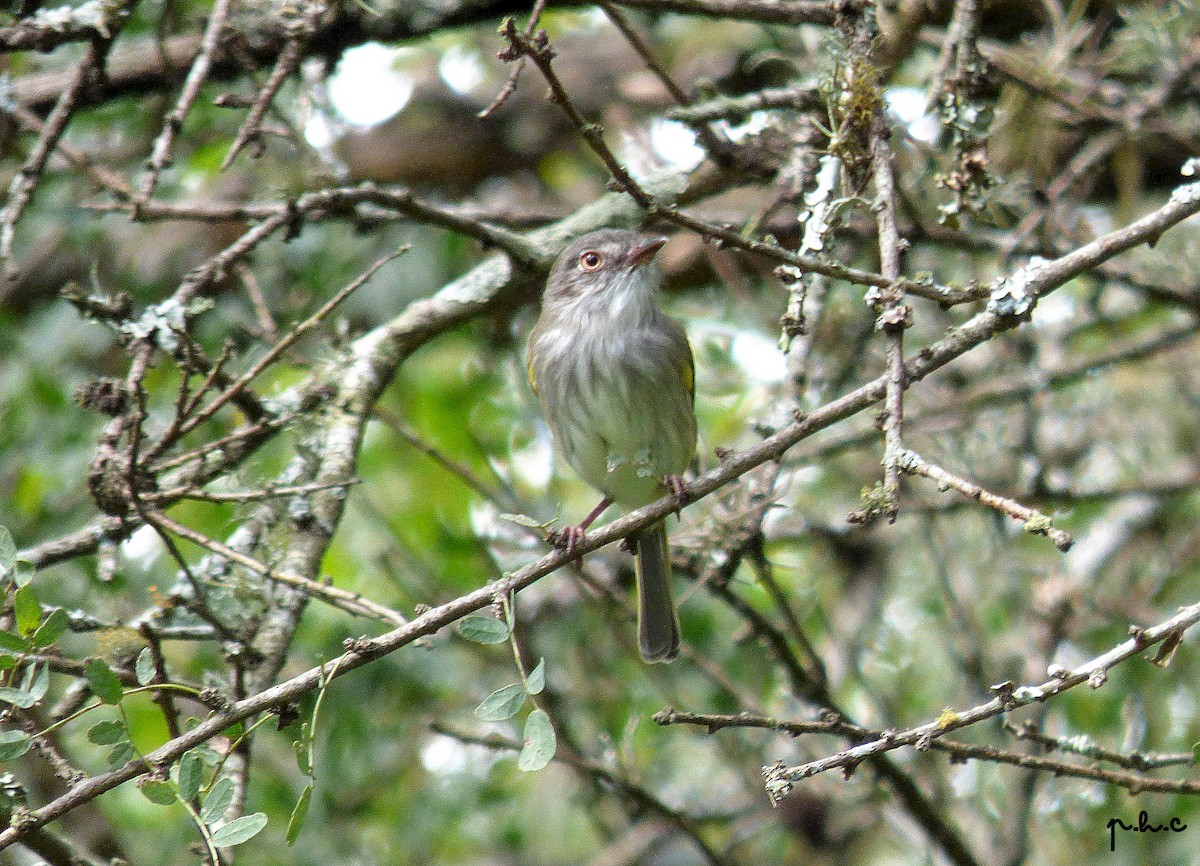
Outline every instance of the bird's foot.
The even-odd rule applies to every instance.
[[[576,526],[566,526],[559,530],[553,530],[548,533],[547,539],[554,547],[564,550],[569,554],[573,553],[575,549],[586,538],[586,528],[581,525]]]
[[[682,475],[666,475],[663,479],[663,483],[671,494],[675,497],[676,503],[675,513],[679,515],[683,506],[687,503],[687,486]]]
[[[552,545],[569,553],[573,553],[576,547],[583,542],[588,527],[612,504],[612,500],[606,496],[584,519],[579,525],[566,526],[560,530],[553,530],[547,534],[547,539]]]

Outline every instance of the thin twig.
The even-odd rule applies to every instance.
[[[933,112],[950,82],[960,82],[968,72],[969,65],[978,60],[979,54],[976,45],[979,24],[977,0],[955,0],[953,12],[936,68],[931,76],[926,101],[926,112]]]
[[[1066,552],[1074,543],[1072,536],[1065,531],[1052,526],[1051,520],[1048,516],[1015,501],[991,492],[980,486],[927,461],[912,450],[903,450],[898,458],[898,466],[900,470],[910,474],[926,477],[940,485],[953,489],[965,496],[1023,523],[1023,528],[1027,533],[1047,536],[1061,552]]]
[[[395,433],[411,446],[427,456],[486,500],[495,503],[500,507],[512,511],[524,511],[523,505],[519,501],[511,487],[502,483],[501,479],[497,479],[499,486],[494,487],[483,480],[466,464],[451,458],[425,440],[408,424],[399,416],[384,407],[376,406],[372,412]]]
[[[108,191],[122,201],[129,201],[133,196],[133,190],[124,177],[116,172],[96,164],[86,151],[60,138],[55,145],[55,151],[74,169],[84,174],[99,187]],[[39,135],[44,135],[46,130],[46,122],[24,106],[17,104],[0,110],[8,110],[22,127]]]
[[[887,277],[853,268],[815,256],[798,255],[774,243],[744,237],[729,226],[717,225],[692,217],[667,204],[658,201],[639,184],[617,158],[605,142],[599,125],[588,122],[575,105],[552,66],[553,53],[543,30],[529,40],[520,35],[510,17],[502,30],[515,50],[506,58],[512,60],[525,54],[533,60],[549,84],[553,101],[559,105],[588,145],[598,156],[612,175],[616,189],[628,194],[651,216],[658,216],[729,246],[758,254],[795,267],[858,284],[885,288],[894,284]],[[911,293],[949,304],[961,302],[965,294],[958,290],[931,284],[905,283],[904,288]]]
[[[354,478],[343,481],[290,485],[268,485],[258,490],[218,493],[204,491],[193,485],[160,490],[142,494],[141,498],[147,502],[176,501],[182,499],[189,499],[219,503],[245,503],[265,499],[301,495],[326,490],[343,488],[360,483],[360,479]]]
[[[995,748],[941,738],[930,740],[925,747],[948,754],[955,761],[977,760],[1028,768],[1063,776],[1099,781],[1125,788],[1134,793],[1149,791],[1189,794],[1200,794],[1200,782],[1193,780],[1170,780],[1130,773],[1122,773]],[[851,724],[834,716],[808,722],[783,720],[744,713],[729,715],[684,712],[669,708],[655,714],[654,721],[661,725],[692,725],[705,728],[710,734],[726,729],[750,728],[780,732],[795,737],[817,734],[834,735],[854,743],[870,740],[876,741],[887,738],[888,733]],[[1194,763],[1190,755],[1171,756],[1173,763]]]
[[[667,69],[661,64],[648,43],[635,28],[613,0],[600,0],[600,5],[604,12],[651,71],[656,76],[679,106],[686,107],[692,104],[692,100],[673,79]],[[731,153],[730,142],[719,135],[706,123],[701,122],[695,128],[695,132],[707,150],[718,157],[728,157]]]
[[[1007,720],[1003,728],[1018,739],[1031,741],[1051,751],[1062,751],[1120,766],[1124,768],[1143,772],[1171,766],[1196,766],[1197,760],[1194,752],[1168,754],[1135,752],[1125,753],[1099,747],[1087,736],[1056,737],[1046,734],[1027,724],[1019,725]]]
[[[671,12],[734,20],[744,20],[767,24],[813,24],[830,25],[834,23],[837,12],[836,3],[819,0],[619,0],[621,5],[653,12]]]
[[[884,496],[883,510],[888,522],[894,522],[897,516],[900,479],[899,457],[903,449],[903,427],[905,382],[904,355],[904,330],[912,324],[911,311],[904,302],[903,286],[899,285],[902,244],[896,219],[896,191],[893,160],[890,147],[887,142],[887,130],[883,116],[878,116],[875,122],[875,133],[872,145],[872,168],[877,195],[875,204],[882,275],[892,281],[892,286],[879,294],[877,326],[886,336],[887,378],[884,427],[885,443],[883,492]]]
[[[481,119],[487,119],[504,104],[515,91],[519,77],[525,65],[526,57],[518,58],[510,74],[501,90],[491,103],[476,115]],[[546,4],[546,0],[535,0],[525,31],[526,38],[532,36],[537,27]]]
[[[407,251],[409,247],[403,247],[378,260],[358,277],[343,288],[308,318],[291,329],[261,358],[202,409],[198,411],[179,427],[177,436],[182,437],[212,416],[244,389],[248,384],[281,356],[287,349],[331,314],[336,307],[370,279],[383,266]]]
[[[113,23],[114,31],[111,38],[93,38],[84,56],[75,67],[70,84],[64,89],[46,120],[38,139],[21,168],[10,182],[4,207],[0,214],[0,273],[11,281],[17,276],[11,268],[16,225],[29,202],[48,161],[65,131],[86,88],[99,75],[114,38],[125,18],[119,16]],[[0,297],[7,293],[7,286],[0,283]],[[135,0],[128,0],[122,8],[127,8]]]
[[[326,7],[322,2],[311,0],[309,7],[301,20],[290,20],[284,25],[290,34],[266,82],[258,94],[220,167],[221,172],[226,170],[242,150],[252,141],[257,142],[262,133],[261,123],[283,83],[296,69]],[[251,155],[258,156],[257,149]]]
[[[1018,687],[1009,682],[992,687],[998,697],[962,711],[946,710],[937,720],[900,732],[889,732],[831,756],[791,767],[780,764],[763,769],[773,799],[785,795],[796,782],[835,768],[851,770],[863,760],[877,754],[909,746],[924,750],[944,734],[1050,698],[1085,683],[1094,689],[1104,686],[1111,668],[1140,654],[1146,649],[1169,639],[1175,640],[1200,620],[1200,602],[1183,608],[1173,617],[1149,628],[1131,627],[1129,639],[1104,653],[1072,669],[1053,667],[1050,679],[1039,684]],[[1160,789],[1200,793],[1200,782],[1172,783],[1141,779],[1146,790],[1163,783]]]
[[[602,127],[585,119],[573,102],[550,62],[554,55],[544,30],[529,37],[518,31],[514,20],[510,17],[503,23],[502,32],[512,46],[512,50],[501,55],[501,59],[514,61],[522,57],[529,57],[542,73],[550,88],[551,98],[565,113],[589,146],[602,160],[615,182],[618,189],[627,193],[643,208],[652,213],[657,210],[657,205],[645,190],[641,187],[608,147],[604,140]]]
[[[164,119],[163,127],[155,141],[147,165],[147,171],[138,190],[139,200],[150,200],[161,173],[171,162],[170,152],[175,138],[181,129],[185,119],[199,96],[200,90],[207,78],[217,52],[232,0],[214,0],[205,31],[201,40],[199,52],[194,59],[176,104]]]
[[[190,528],[158,511],[147,510],[145,517],[148,523],[186,539],[211,552],[268,579],[296,587],[313,597],[318,598],[338,608],[355,615],[364,616],[397,626],[405,624],[409,621],[401,614],[362,595],[338,588],[301,575],[281,572],[255,559]]]

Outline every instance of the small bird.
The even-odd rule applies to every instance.
[[[603,493],[602,502],[578,525],[563,529],[555,542],[570,550],[579,543],[589,525],[612,503],[631,509],[650,503],[669,491],[681,496],[683,474],[696,453],[697,431],[694,410],[694,361],[684,328],[660,309],[659,298],[660,277],[654,257],[667,240],[627,230],[606,229],[589,233],[569,244],[553,265],[545,290],[541,314],[529,338],[527,357],[529,378],[559,452],[583,479]],[[660,522],[632,536],[638,587],[638,626],[640,654],[646,662],[668,662],[677,656],[680,634],[672,596],[670,554],[665,522]]]

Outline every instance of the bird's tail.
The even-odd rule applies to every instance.
[[[643,660],[648,663],[671,661],[677,656],[679,642],[679,629],[672,594],[670,552],[665,522],[660,522],[640,532],[635,538],[636,548],[635,562],[638,592],[638,623],[639,647]]]

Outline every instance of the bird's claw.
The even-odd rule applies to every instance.
[[[566,526],[559,530],[554,530],[548,533],[547,539],[555,548],[563,549],[569,554],[574,552],[575,548],[584,541],[586,529],[612,504],[612,500],[606,496],[584,519],[580,524]]]
[[[687,486],[682,475],[666,475],[663,480],[664,484],[668,490],[674,497],[676,501],[676,507],[675,512],[678,516],[686,502]]]
[[[573,553],[575,549],[585,539],[585,529],[580,526],[567,526],[559,530],[555,530],[549,533],[548,540],[555,547],[564,550],[569,554]]]

